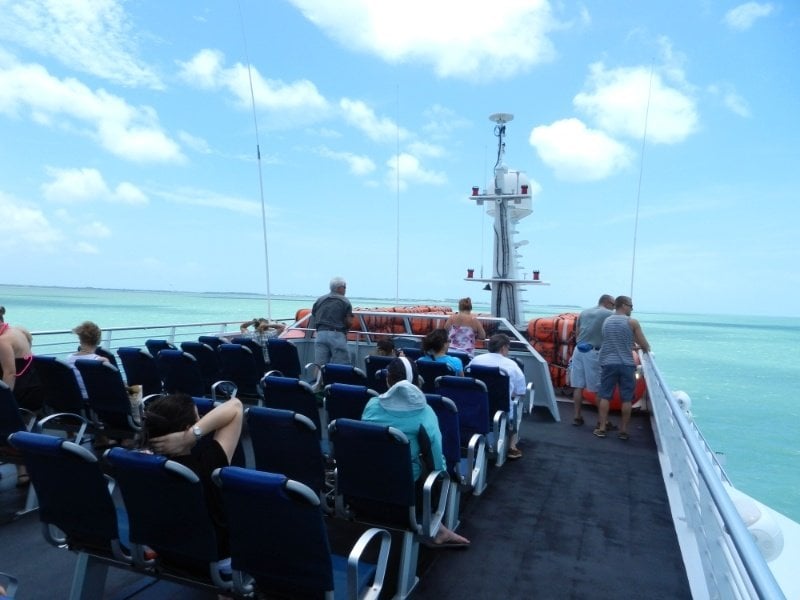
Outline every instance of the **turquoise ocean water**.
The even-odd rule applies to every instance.
[[[652,346],[656,362],[672,390],[684,390],[692,397],[694,418],[714,451],[725,455],[726,470],[735,486],[800,523],[800,318],[715,315],[636,313]],[[267,314],[267,301],[261,296],[247,294],[199,293],[4,286],[0,286],[0,305],[7,307],[6,321],[37,331],[67,330],[87,318],[104,327],[177,324],[222,321],[242,321]],[[291,318],[299,308],[310,307],[314,298],[280,297],[271,299],[272,318]],[[352,298],[354,306],[388,306],[398,304],[448,304],[455,307],[455,303],[428,299],[391,300]],[[556,314],[579,307],[531,307],[528,317]],[[476,311],[486,311],[489,307],[476,305]]]

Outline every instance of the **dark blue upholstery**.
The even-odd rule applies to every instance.
[[[113,353],[108,350],[104,349],[101,345],[95,348],[94,353],[101,357],[105,358],[114,366],[118,368],[117,360]]]
[[[270,359],[269,369],[279,371],[284,377],[300,378],[302,374],[302,369],[297,348],[288,340],[275,337],[267,339],[268,352]]]
[[[231,343],[243,345],[251,350],[256,365],[262,376],[270,369],[269,362],[265,359],[264,348],[257,342],[251,338],[244,336],[237,336],[231,339]]]
[[[436,380],[436,393],[451,399],[458,409],[462,439],[468,439],[474,434],[488,435],[491,430],[488,395],[485,385],[481,382],[469,377],[444,376]]]
[[[325,387],[325,406],[327,417],[329,422],[342,418],[360,420],[363,413],[364,408],[371,398],[377,396],[377,393],[373,390],[361,385],[352,385],[340,383],[334,383]]]
[[[218,349],[222,379],[231,381],[238,387],[238,396],[243,402],[252,403],[260,403],[263,397],[263,390],[261,386],[261,380],[264,375],[263,369],[259,368],[252,350],[246,346],[239,344],[221,344]]]
[[[412,361],[415,361],[421,357],[424,353],[420,347],[398,347],[398,350],[402,350],[405,357]]]
[[[319,438],[319,432],[311,420],[299,413],[290,410],[256,407],[250,407],[245,416],[254,454],[255,468],[260,471],[281,473],[306,485],[317,493],[323,491],[325,480],[324,461]]]
[[[471,365],[467,370],[466,375],[480,380],[486,385],[489,399],[490,414],[500,411],[510,413],[509,377],[507,372],[497,367],[478,365]]]
[[[5,590],[5,594],[0,596],[4,600],[13,600],[15,599],[18,586],[18,579],[11,574],[0,572],[0,585],[2,585]]]
[[[215,347],[205,343],[188,341],[181,343],[181,349],[195,358],[203,378],[204,384],[208,390],[213,384],[221,379],[219,357]]]
[[[450,349],[447,351],[447,355],[452,356],[458,358],[462,363],[462,369],[465,369],[469,363],[471,359],[469,355],[465,351],[454,349]]]
[[[128,385],[141,385],[143,396],[161,393],[162,389],[162,384],[159,371],[153,355],[142,349],[133,347],[121,347],[116,351],[122,363],[125,374],[125,380]]]
[[[319,403],[315,394],[309,384],[299,379],[274,375],[267,375],[262,381],[264,392],[264,405],[271,408],[293,411],[306,416],[314,425],[318,432],[318,437],[322,438]]]
[[[381,566],[379,570],[372,564],[361,563],[352,582],[347,581],[347,558],[331,555],[325,524],[316,494],[306,486],[283,475],[228,467],[215,472],[215,481],[221,487],[231,532],[231,566],[236,571],[244,572],[255,578],[260,592],[270,597],[274,595],[296,598],[360,598],[375,578],[374,586],[367,598],[377,598],[380,593],[390,544],[388,531],[371,529],[357,542],[363,548],[369,540],[378,535],[382,541],[379,559]],[[245,592],[251,591],[246,588],[238,591]]]
[[[385,375],[381,376],[378,375],[379,371],[387,368],[389,364],[396,357],[392,356],[370,355],[365,357],[365,370],[368,381],[368,386],[380,394],[388,391],[388,386],[386,382]]]
[[[88,395],[88,402],[95,425],[104,429],[109,436],[116,437],[134,437],[139,433],[140,428],[133,419],[133,414],[127,389],[118,370],[108,363],[95,360],[78,359],[75,364],[83,379]]]
[[[445,461],[446,467],[452,478],[459,480],[463,479],[461,470],[462,450],[458,409],[452,401],[437,394],[426,394],[426,401],[436,414],[442,436],[442,449]]]
[[[53,356],[34,355],[33,360],[36,371],[44,390],[44,399],[46,410],[54,412],[65,412],[86,415],[86,405],[74,372],[71,365],[60,359]]]
[[[168,349],[175,349],[175,346],[170,342],[166,340],[162,339],[149,339],[145,341],[145,346],[148,352],[153,358],[157,358],[160,351]]]
[[[109,492],[108,482],[97,459],[92,452],[62,438],[48,435],[24,432],[11,435],[10,444],[21,452],[37,493],[39,502],[39,518],[43,524],[56,526],[64,534],[66,543],[71,550],[82,551],[125,560],[119,544],[126,545],[127,529],[127,519],[124,512],[116,508]],[[63,542],[45,528],[45,538],[56,546]]]
[[[130,539],[134,560],[137,564],[148,565],[143,552],[145,546],[156,550],[158,571],[181,572],[222,589],[230,587],[230,582],[224,583],[221,578],[219,561],[226,557],[219,556],[217,537],[209,512],[201,480],[190,469],[163,456],[127,450],[117,447],[107,451],[105,456],[112,468],[112,473],[120,488],[129,517]]]
[[[170,393],[182,392],[194,396],[201,397],[210,394],[210,388],[206,386],[197,360],[192,355],[181,350],[166,349],[159,352],[156,359],[165,392]]]
[[[210,336],[207,335],[198,337],[198,342],[209,346],[216,351],[220,345],[227,342],[225,339],[217,336]]]
[[[444,362],[439,362],[428,360],[422,360],[421,358],[416,360],[417,371],[422,380],[422,390],[426,393],[435,393],[435,382],[438,377],[452,375],[456,375],[450,365]]]
[[[351,365],[329,363],[321,366],[322,382],[323,387],[335,383],[343,383],[353,385],[369,386],[369,382],[364,371]]]

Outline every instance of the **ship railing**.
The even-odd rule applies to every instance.
[[[694,598],[746,598],[781,599],[785,596],[733,503],[724,485],[729,483],[720,463],[696,426],[674,397],[649,352],[641,354],[659,457],[677,533]]]

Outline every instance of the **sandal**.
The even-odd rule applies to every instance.
[[[593,431],[593,433],[596,437],[601,438],[605,438],[607,434],[605,430],[601,429],[598,428]]]
[[[522,452],[517,448],[513,448],[515,449],[509,449],[507,453],[507,458],[511,460],[515,460],[521,458],[522,456]]]
[[[625,440],[625,441],[629,440],[629,434],[626,432],[622,432],[622,431],[618,433],[618,438],[621,440]]]
[[[584,425],[584,420],[582,416],[578,416],[573,419],[573,426],[580,426]]]

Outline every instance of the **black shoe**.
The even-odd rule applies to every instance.
[[[609,431],[613,431],[618,429],[618,427],[611,422],[607,420],[606,425],[606,430]]]
[[[582,416],[578,416],[573,419],[573,426],[580,426],[584,425],[584,420]]]

